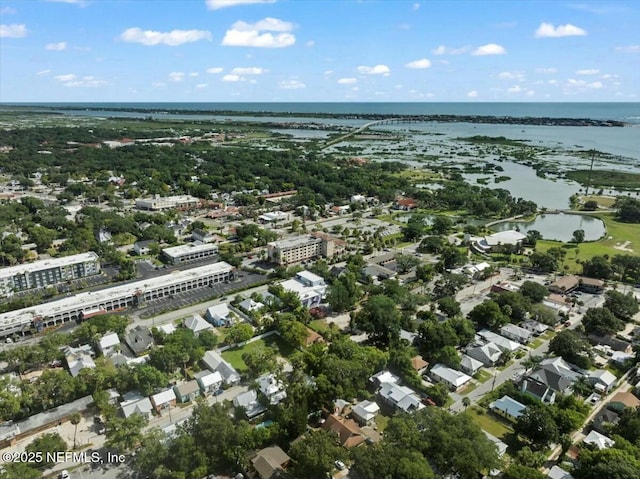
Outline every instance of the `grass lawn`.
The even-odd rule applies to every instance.
[[[273,335],[248,344],[240,348],[234,348],[223,352],[222,357],[230,363],[235,368],[240,372],[246,371],[248,368],[241,356],[246,352],[263,347],[272,347],[278,350],[279,355],[286,358],[292,354],[295,351],[289,346],[277,335]]]
[[[613,207],[616,198],[608,196],[591,195],[587,196],[582,196],[580,200],[584,202],[591,201],[595,201],[601,206],[609,208],[609,207]]]
[[[547,240],[538,240],[536,249],[543,252],[552,247],[556,247],[561,246],[567,250],[567,255],[563,265],[568,266],[568,272],[573,273],[581,273],[582,267],[576,263],[576,259],[583,261],[590,259],[595,256],[626,254],[640,254],[640,224],[621,223],[615,220],[613,213],[595,213],[589,215],[602,219],[605,223],[607,231],[606,235],[603,239],[592,242],[587,242],[576,245]],[[625,250],[620,249],[621,245],[625,247]]]
[[[489,372],[483,369],[480,369],[474,376],[479,383],[484,383],[493,377]]]
[[[378,432],[383,432],[387,426],[389,421],[389,417],[378,414],[376,417],[375,422],[378,428]]]
[[[326,321],[327,320],[321,319],[311,321],[308,325],[308,327],[314,331],[319,333],[322,334],[328,331],[330,328]]]
[[[467,395],[478,387],[479,383],[471,382],[473,383],[469,383],[462,391],[462,395]]]
[[[514,362],[514,360],[510,360],[504,365],[497,368],[497,369],[501,371],[512,365]]]
[[[547,331],[541,335],[540,336],[539,338],[543,340],[549,340],[554,337],[556,333],[552,330],[549,330]]]
[[[541,345],[542,345],[544,341],[542,339],[538,338],[537,338],[529,344],[529,347],[532,349],[536,349]]]
[[[490,416],[479,407],[473,407],[465,414],[469,414],[471,418],[480,428],[498,438],[501,438],[508,434],[513,433],[513,429],[505,424],[494,416]]]

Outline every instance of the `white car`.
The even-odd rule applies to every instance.
[[[346,466],[343,461],[337,460],[334,463],[337,469],[342,470],[346,469]]]

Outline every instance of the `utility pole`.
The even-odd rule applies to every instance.
[[[593,170],[593,166],[596,156],[597,151],[595,150],[590,150],[591,158],[590,168],[588,176],[585,194],[587,197],[589,193],[589,189],[591,185],[591,179]]]

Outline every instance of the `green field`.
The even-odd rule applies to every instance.
[[[474,407],[464,413],[470,415],[471,418],[480,428],[498,438],[501,438],[508,434],[513,433],[513,429],[505,424],[495,416],[489,416],[482,408]]]
[[[577,246],[573,243],[562,246],[567,250],[567,255],[564,262],[564,266],[568,266],[567,272],[574,273],[580,273],[582,270],[581,266],[577,264],[576,259],[583,261],[590,259],[595,256],[629,254],[640,255],[640,224],[623,223],[615,220],[612,213],[596,213],[591,215],[601,219],[605,222],[607,233],[603,239],[597,241],[581,243]],[[563,243],[547,240],[539,240],[536,245],[536,249],[543,252],[552,247],[557,247],[563,245]]]
[[[481,383],[485,382],[493,377],[489,372],[483,369],[480,369],[474,376],[475,379]]]
[[[280,356],[286,358],[290,356],[295,351],[290,347],[277,335],[273,335],[266,338],[255,341],[240,348],[233,348],[223,352],[222,357],[230,363],[235,368],[240,372],[245,372],[248,368],[241,356],[246,352],[263,347],[271,347],[275,348]]]
[[[640,174],[621,171],[597,170],[593,170],[591,175],[590,186],[600,188],[637,189],[640,184]],[[585,186],[589,181],[589,170],[576,170],[565,173],[566,177],[579,183]]]

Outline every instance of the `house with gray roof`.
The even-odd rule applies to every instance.
[[[488,330],[482,330],[478,332],[478,336],[482,338],[487,342],[492,342],[503,352],[514,352],[522,346],[517,342],[513,341],[505,337],[492,332]]]
[[[429,374],[434,381],[446,384],[449,388],[454,391],[458,390],[469,382],[472,378],[464,373],[448,367],[443,364],[434,365]]]
[[[137,326],[131,329],[125,336],[125,342],[135,355],[139,355],[148,349],[150,349],[153,344],[153,338],[148,328],[141,326]]]
[[[233,400],[234,407],[239,408],[243,408],[244,412],[248,419],[252,419],[257,416],[266,411],[267,409],[258,399],[258,395],[256,390],[250,390],[236,396]]]
[[[465,354],[464,353],[461,357],[460,365],[460,369],[464,372],[472,376],[478,372],[483,366],[483,363]]]
[[[617,384],[617,380],[616,376],[609,371],[601,369],[593,371],[590,371],[587,377],[587,380],[599,393],[608,392]]]
[[[481,346],[477,346],[467,349],[466,355],[480,362],[487,367],[493,367],[499,360],[502,354],[500,348],[492,342],[489,342]]]
[[[202,361],[205,367],[214,372],[219,371],[226,385],[234,385],[239,383],[241,379],[240,375],[231,364],[224,360],[220,354],[217,351],[211,350],[205,352]]]
[[[127,400],[120,403],[120,410],[123,416],[123,417],[127,418],[134,414],[139,414],[148,419],[151,415],[153,407],[149,398],[145,397],[140,397]]]
[[[206,395],[211,394],[219,390],[223,382],[222,374],[218,371],[212,372],[208,370],[204,370],[194,374],[194,378],[198,383],[202,392],[202,394]]]
[[[565,395],[569,394],[572,390],[572,385],[583,375],[573,370],[560,356],[543,360],[536,369],[524,378],[521,387],[522,392],[528,393],[539,399],[543,402],[551,404],[555,402],[556,394]]]
[[[364,400],[354,406],[351,411],[351,415],[356,422],[362,426],[368,425],[372,425],[375,421],[375,419],[380,410],[380,408],[377,403],[372,401]]]
[[[594,430],[593,430],[583,439],[583,443],[590,445],[596,449],[601,450],[606,449],[612,447],[615,443],[615,441],[608,437]]]
[[[198,314],[194,314],[188,318],[184,319],[184,327],[191,330],[197,336],[200,332],[209,330],[212,331],[213,327],[211,323],[208,322]]]
[[[500,332],[501,335],[507,338],[518,342],[522,344],[527,344],[531,340],[532,336],[531,332],[521,327],[515,325],[511,323],[509,323],[501,327]]]
[[[388,405],[396,409],[411,413],[411,412],[419,410],[425,407],[422,403],[419,396],[411,389],[405,386],[401,386],[396,383],[390,383],[386,382],[382,384],[378,394],[381,399]]]
[[[192,401],[200,395],[200,387],[197,380],[192,380],[185,382],[181,383],[173,387],[173,390],[177,399],[179,403],[184,403]]]
[[[518,418],[522,416],[526,410],[527,406],[515,400],[506,394],[505,396],[493,402],[489,405],[489,409],[494,413],[512,422],[516,422]]]

